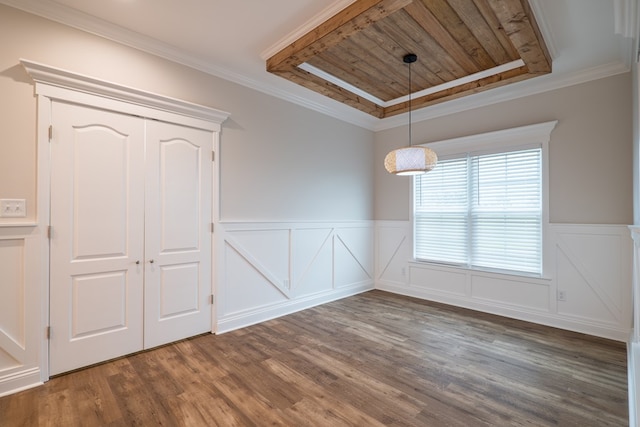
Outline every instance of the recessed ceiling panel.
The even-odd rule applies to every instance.
[[[527,0],[358,0],[267,60],[267,70],[379,118],[387,117],[407,111],[409,93],[419,95],[411,102],[415,109],[551,72],[551,60]],[[410,88],[408,65],[401,59],[408,53],[415,53],[419,58],[411,67],[412,79]]]

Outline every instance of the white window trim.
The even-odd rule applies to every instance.
[[[549,269],[551,265],[551,252],[549,225],[549,145],[551,133],[559,121],[552,121],[537,124],[473,135],[421,144],[434,150],[440,159],[451,158],[461,154],[478,154],[529,147],[540,144],[542,152],[542,273],[541,278],[549,278],[551,273]],[[435,262],[416,259],[415,255],[414,186],[413,178],[411,184],[410,208],[412,261],[419,264],[442,265]],[[520,274],[512,272],[506,272],[494,271],[499,274],[530,276],[525,273]],[[470,270],[465,266],[449,266],[457,269]]]

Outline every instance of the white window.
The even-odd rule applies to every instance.
[[[413,217],[414,227],[414,258],[419,261],[437,262],[469,268],[537,275],[543,275],[543,242],[545,225],[548,221],[546,185],[546,146],[555,122],[429,144],[441,157],[434,171],[414,177]]]

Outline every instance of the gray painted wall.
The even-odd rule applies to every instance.
[[[633,224],[633,184],[632,83],[630,72],[611,77],[417,123],[412,125],[413,143],[418,144],[555,120],[559,122],[552,134],[549,148],[550,164],[550,191],[549,206],[550,222],[584,224]],[[410,215],[410,178],[391,176],[384,171],[383,160],[387,152],[408,142],[406,126],[379,132],[375,134],[375,218],[381,220],[408,220]]]
[[[230,119],[224,123],[221,139],[221,212],[223,220],[373,220],[373,132],[364,129],[244,87],[104,39],[4,6],[0,5],[0,104],[0,127],[4,134],[0,141],[0,198],[26,198],[29,219],[35,219],[36,181],[36,101],[33,94],[33,84],[18,61],[23,58],[124,85],[216,108],[231,113]]]

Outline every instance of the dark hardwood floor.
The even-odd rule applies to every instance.
[[[301,426],[628,426],[626,355],[625,344],[377,291],[372,291],[226,334],[201,336],[54,378],[42,386],[0,399],[0,426],[266,426],[270,425]]]

